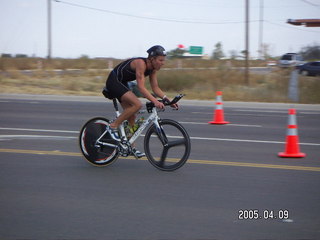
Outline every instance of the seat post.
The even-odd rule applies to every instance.
[[[115,98],[113,98],[113,104],[116,111],[120,111],[119,110],[117,102],[117,99]]]
[[[120,115],[119,109],[118,105],[117,100],[116,98],[111,99],[113,100],[113,104],[116,111],[116,116],[119,117]]]
[[[114,100],[113,101],[114,108],[116,111],[116,116],[118,117],[120,114],[117,101],[117,98],[114,98],[110,93],[106,87],[104,87],[102,91],[103,94],[106,98]]]

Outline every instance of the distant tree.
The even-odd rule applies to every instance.
[[[84,54],[80,56],[80,59],[89,59],[89,56]]]
[[[262,43],[261,54],[262,59],[269,59],[271,58],[270,51],[270,45],[265,43],[263,45]]]
[[[223,58],[225,56],[223,52],[222,45],[221,41],[220,43],[219,41],[215,46],[215,48],[213,52],[212,58],[217,60]]]
[[[179,58],[183,57],[183,54],[187,52],[187,50],[179,48],[177,48],[172,50],[168,52],[167,53],[168,57],[171,58]]]
[[[300,52],[300,53],[305,60],[313,60],[320,59],[320,47],[319,45],[316,45],[312,46],[307,46],[302,48]]]
[[[11,58],[13,56],[10,54],[3,53],[2,55],[1,53],[1,57],[4,58]]]
[[[235,59],[237,58],[239,54],[238,53],[236,50],[231,50],[229,51],[230,57],[230,58],[234,60]]]
[[[241,54],[240,57],[245,59],[247,54],[247,50],[242,50],[241,52],[242,56]]]
[[[24,54],[16,54],[15,57],[18,58],[28,58],[28,55]]]

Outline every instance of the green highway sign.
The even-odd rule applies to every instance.
[[[200,55],[203,54],[203,47],[199,46],[190,46],[189,51],[190,54],[196,54]]]

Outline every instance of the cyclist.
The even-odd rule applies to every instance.
[[[160,102],[149,92],[145,86],[145,77],[149,76],[150,85],[154,93],[165,101],[170,101],[160,88],[158,84],[157,73],[164,64],[165,63],[166,51],[162,46],[156,45],[147,50],[148,56],[147,58],[140,57],[136,58],[132,58],[125,61],[116,66],[110,73],[106,82],[106,88],[108,92],[109,98],[117,98],[122,105],[123,111],[117,119],[109,125],[109,133],[114,140],[120,141],[118,132],[118,128],[124,120],[128,120],[130,126],[133,127],[135,122],[136,114],[142,106],[142,104],[135,94],[128,88],[128,82],[136,80],[138,89],[143,96],[152,102],[153,102],[156,107],[162,109],[164,108],[164,104]],[[134,148],[134,152],[137,157],[141,157],[145,155]],[[173,104],[172,107],[178,109],[178,104]]]

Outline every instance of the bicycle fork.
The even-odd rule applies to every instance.
[[[155,121],[155,127],[156,133],[159,139],[163,146],[162,152],[160,157],[159,166],[164,166],[165,158],[166,160],[167,156],[170,147],[169,144],[168,139],[162,126],[160,125],[161,121],[162,120],[159,120]]]
[[[162,127],[163,126],[160,126],[159,122],[161,122],[161,120],[159,120],[154,122],[157,135],[159,138],[164,147],[167,147],[168,145],[168,140],[166,135]]]

